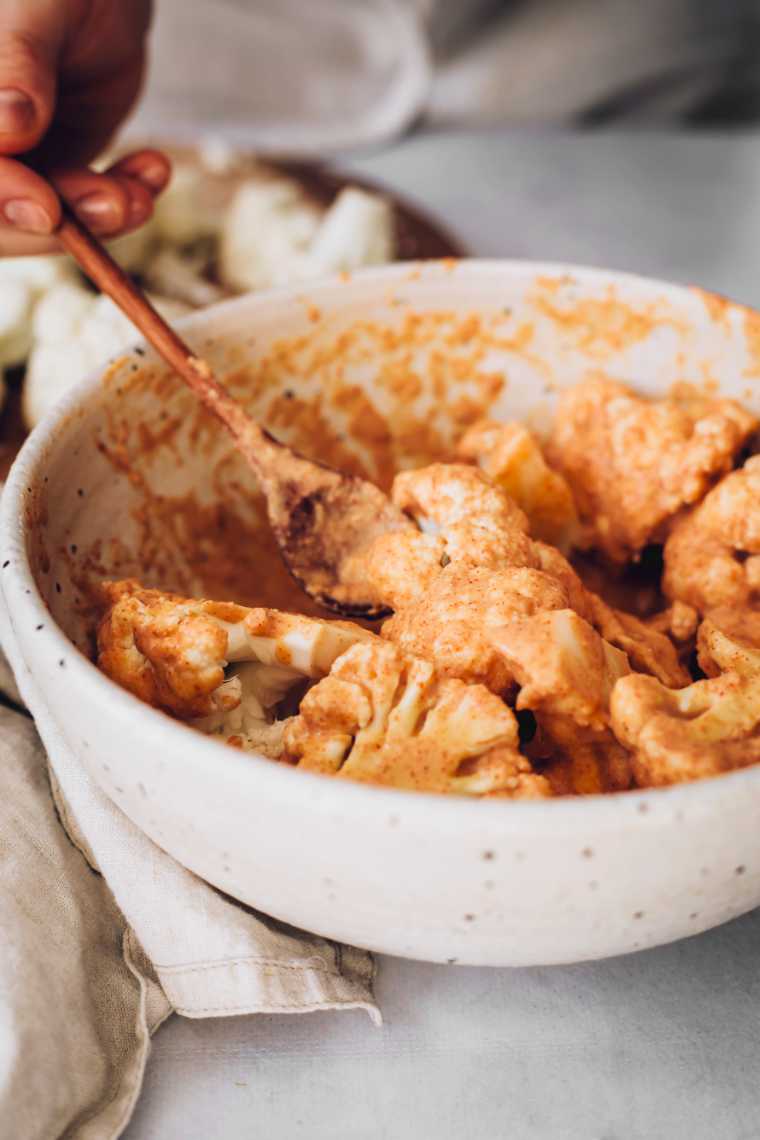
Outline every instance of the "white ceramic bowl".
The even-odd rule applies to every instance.
[[[760,768],[667,790],[543,802],[486,802],[383,790],[307,774],[225,748],[145,706],[104,678],[76,646],[87,647],[87,613],[81,610],[86,575],[141,573],[154,583],[240,594],[259,575],[255,596],[281,601],[281,584],[249,478],[219,431],[196,413],[191,399],[149,355],[129,355],[105,375],[87,380],[34,432],[17,461],[5,492],[2,515],[2,587],[21,654],[38,681],[61,730],[88,770],[126,814],[178,860],[226,892],[284,921],[371,949],[437,961],[501,965],[550,964],[617,954],[675,939],[737,916],[760,903]],[[307,297],[291,291],[244,298],[187,319],[183,330],[277,433],[334,460],[354,453],[385,479],[395,463],[422,462],[444,448],[477,410],[545,422],[556,389],[594,371],[621,378],[648,393],[664,393],[675,380],[712,384],[758,408],[759,390],[748,387],[760,370],[760,316],[693,290],[608,272],[507,262],[464,262],[392,267],[310,287]]]

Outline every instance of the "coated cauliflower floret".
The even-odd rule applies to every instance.
[[[353,646],[334,663],[329,676],[313,687],[302,700],[299,713],[285,729],[285,758],[307,770],[328,773],[365,782],[402,788],[473,795],[497,795],[518,798],[548,795],[548,783],[534,773],[528,760],[519,753],[517,723],[509,707],[483,687],[440,677],[432,663],[406,656],[393,646],[377,639]]]
[[[665,785],[712,776],[760,761],[760,649],[724,632],[710,618],[700,628],[698,638],[700,663],[710,677],[678,690],[667,688],[652,677],[635,674],[622,678],[613,689],[611,705],[613,730],[621,743],[633,751],[633,770],[638,786]]]
[[[562,718],[580,728],[603,730],[609,726],[609,699],[615,682],[630,671],[626,654],[609,644],[585,621],[570,609],[557,609],[520,617],[514,617],[501,628],[492,632],[492,638],[520,688],[517,709],[530,709],[537,717]]]
[[[491,638],[492,633],[514,617],[534,614],[541,610],[567,609],[569,599],[561,584],[549,575],[529,567],[512,567],[501,570],[452,564],[444,569],[430,584],[422,603],[401,609],[383,624],[382,636],[395,643],[404,653],[434,661],[443,674],[468,681],[482,683],[497,694],[505,694],[513,684],[513,673]]]
[[[720,608],[713,611],[700,625],[697,637],[697,650],[699,665],[708,677],[714,677],[723,672],[734,672],[748,678],[757,677],[760,683],[760,611],[750,612]]]
[[[546,773],[553,789],[561,794],[590,794],[623,789],[630,785],[631,774],[628,756],[610,732],[610,697],[617,680],[629,672],[628,660],[625,654],[601,638],[590,625],[571,610],[557,610],[514,619],[494,634],[494,641],[520,687],[515,707],[534,713],[549,760]]]
[[[508,496],[472,467],[459,464],[434,464],[425,468],[403,472],[396,476],[391,493],[393,503],[413,519],[420,529],[383,534],[349,560],[345,568],[346,577],[372,585],[373,595],[377,600],[398,610],[416,602],[425,595],[443,569],[454,563],[455,567],[478,566],[499,569],[514,566],[538,566],[538,557],[527,534],[527,518]]]
[[[374,637],[351,623],[325,621],[258,608],[251,609],[233,604],[189,599],[142,587],[136,581],[104,583],[101,589],[105,610],[98,629],[98,666],[112,679],[148,703],[245,747],[259,747],[263,738],[274,739],[278,730],[270,730],[273,709],[298,680],[324,677],[337,657],[356,641]]]
[[[677,651],[664,629],[649,625],[633,615],[610,606],[597,594],[585,586],[572,566],[557,549],[542,543],[535,543],[541,568],[559,581],[566,590],[571,608],[594,627],[604,639],[627,654],[633,667],[639,671],[651,673],[667,684],[676,686],[689,683],[690,676],[679,660]]]
[[[537,439],[524,425],[517,423],[501,423],[485,419],[474,424],[465,434],[459,443],[458,452],[462,458],[476,462],[488,479],[505,492],[527,515],[532,537],[553,544],[566,553],[578,539],[579,522],[571,490],[563,476],[547,464]]]
[[[394,480],[392,498],[395,505],[414,519],[424,533],[441,539],[448,561],[500,568],[507,566],[528,566],[537,564],[527,532],[528,524],[526,516],[509,496],[493,485],[476,469],[462,464],[434,464],[424,468],[400,473]]]
[[[675,601],[665,609],[653,615],[647,622],[648,627],[659,632],[668,634],[679,646],[690,645],[693,641],[699,621],[699,616],[697,610],[690,606],[679,601]]]
[[[653,675],[664,683],[675,687],[688,684],[691,678],[688,671],[679,659],[678,651],[669,636],[629,613],[611,607],[595,594],[590,594],[593,626],[605,640],[626,653],[633,667],[638,671]]]
[[[663,588],[668,597],[688,604],[703,613],[719,606],[746,607],[760,605],[760,456],[753,456],[739,469],[725,476],[700,504],[677,520],[665,545]]]
[[[695,396],[650,401],[637,396],[623,384],[605,379],[592,379],[564,391],[560,398],[548,458],[569,480],[582,521],[589,529],[591,544],[603,550],[613,561],[624,561],[638,553],[649,542],[662,535],[663,525],[684,506],[698,501],[715,479],[730,470],[734,457],[757,426],[756,418],[734,401]]]
[[[510,497],[473,468],[460,465],[437,464],[397,475],[392,492],[394,503],[413,518],[421,530],[382,535],[356,557],[351,572],[371,584],[377,598],[397,611],[383,628],[383,635],[398,643],[406,652],[436,660],[448,674],[483,683],[500,693],[510,684],[509,672],[489,639],[489,631],[515,613],[534,613],[542,609],[571,608],[600,631],[603,637],[628,653],[636,667],[653,673],[669,684],[686,684],[689,680],[669,639],[632,616],[615,611],[585,587],[571,565],[556,547],[528,539],[526,516]]]

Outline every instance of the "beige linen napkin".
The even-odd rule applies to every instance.
[[[139,1093],[151,1034],[173,1010],[190,1017],[362,1008],[378,1023],[380,1016],[372,997],[372,962],[366,953],[286,928],[227,899],[172,860],[131,823],[93,783],[58,733],[41,695],[20,657],[7,621],[0,616],[0,634],[23,700],[34,716],[39,737],[25,713],[0,707],[0,1140],[111,1140],[125,1128]]]

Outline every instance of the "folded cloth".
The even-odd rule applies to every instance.
[[[0,1140],[111,1140],[126,1127],[141,1086],[151,1034],[173,1010],[190,1017],[362,1008],[378,1023],[380,1016],[372,997],[372,961],[366,953],[290,929],[227,899],[171,859],[134,826],[95,785],[60,736],[34,680],[21,660],[8,623],[0,614],[1,642],[19,685],[8,694],[12,700],[21,698],[33,715],[0,706],[0,1130]]]

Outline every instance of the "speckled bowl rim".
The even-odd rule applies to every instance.
[[[624,792],[540,800],[486,800],[374,786],[301,771],[292,767],[237,752],[148,706],[109,680],[75,647],[50,614],[36,586],[26,549],[25,499],[44,475],[47,452],[99,387],[104,370],[103,365],[63,396],[28,437],[11,469],[0,503],[0,584],[12,630],[22,623],[44,624],[39,643],[53,658],[64,659],[85,701],[99,701],[117,728],[120,721],[138,716],[144,721],[146,747],[160,747],[162,738],[184,748],[184,764],[193,763],[220,780],[219,748],[225,748],[224,782],[234,782],[236,774],[279,799],[303,797],[305,805],[318,798],[321,808],[339,807],[357,816],[373,816],[403,805],[406,819],[438,823],[445,831],[476,828],[487,812],[491,823],[500,813],[508,813],[510,830],[527,833],[549,824],[554,831],[576,830],[581,823],[606,830],[636,820],[644,827],[648,806],[668,807],[672,812],[709,810],[715,780],[738,793],[760,782],[760,764],[704,780],[660,788],[635,789]],[[692,287],[619,271],[571,264],[494,259],[464,259],[453,263],[446,259],[446,270],[457,275],[514,274],[537,276],[573,276],[589,283],[618,281],[653,289],[677,301],[692,293]],[[284,288],[228,300],[176,322],[179,330],[191,331],[198,320],[239,309],[246,312],[303,294],[303,288]],[[439,262],[407,262],[360,271],[351,278],[381,283],[408,281],[410,270],[426,274]],[[334,288],[340,279],[332,277],[308,284],[309,297],[318,302],[321,289]],[[729,300],[727,306],[746,314],[747,307]],[[136,339],[129,351],[145,342]]]

